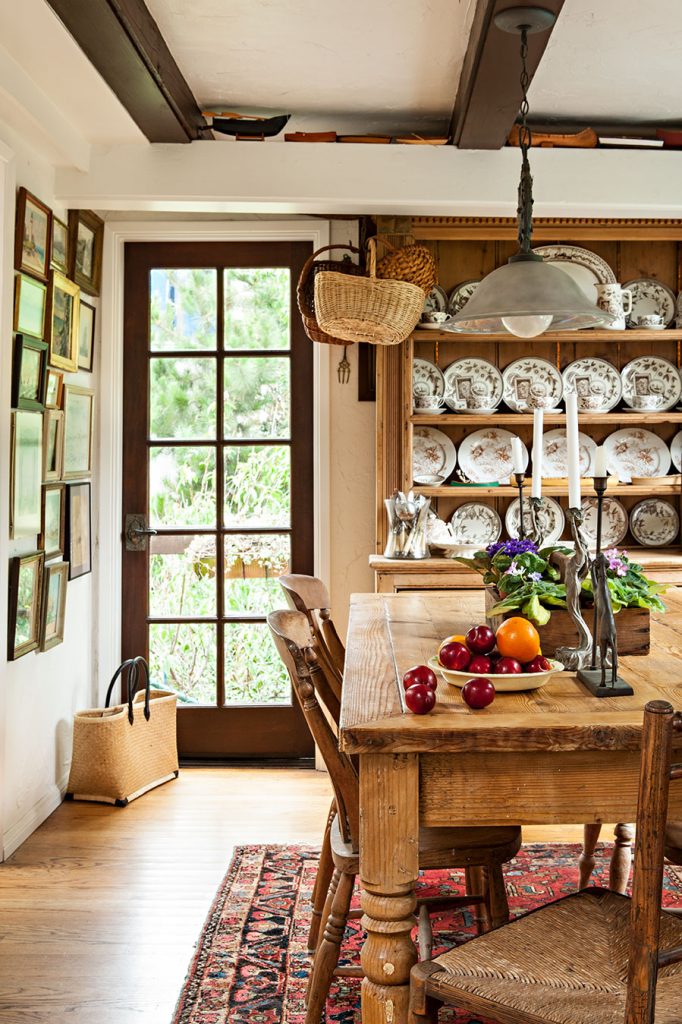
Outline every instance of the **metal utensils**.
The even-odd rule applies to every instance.
[[[403,492],[395,491],[391,497],[385,500],[385,504],[389,526],[389,532],[384,557],[397,559],[401,558],[420,559],[430,556],[426,529],[431,499],[421,495],[415,496],[411,490],[406,496]]]

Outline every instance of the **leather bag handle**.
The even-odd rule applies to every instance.
[[[127,670],[128,674],[127,680],[128,698],[128,719],[130,724],[134,723],[133,700],[138,684],[140,674],[139,665],[143,667],[145,678],[145,697],[144,716],[147,721],[150,717],[150,681],[148,665],[143,657],[137,657],[125,660],[118,668],[110,681],[105,700],[105,708],[109,707],[113,689],[116,682]]]

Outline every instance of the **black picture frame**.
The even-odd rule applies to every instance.
[[[91,485],[88,481],[66,484],[65,560],[69,563],[68,581],[76,579],[88,574],[92,571],[92,535],[91,502]]]
[[[11,405],[13,409],[19,409],[42,412],[45,408],[49,345],[45,342],[33,337],[17,334],[15,338],[13,360],[12,384],[11,389]],[[27,352],[37,353],[39,357],[38,379],[35,399],[22,395],[22,372]]]

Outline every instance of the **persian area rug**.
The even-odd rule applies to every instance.
[[[319,851],[301,846],[239,846],[206,921],[173,1018],[173,1024],[303,1024],[305,1017],[304,997],[311,961],[306,946],[310,914],[310,902]],[[511,912],[516,915],[577,890],[579,846],[573,845],[533,845],[526,845],[505,870]],[[325,1009],[328,1024],[357,1024],[360,1020],[360,980],[335,979]],[[475,936],[474,922],[469,910],[433,915],[435,954]],[[463,892],[463,871],[432,871],[423,876],[417,891],[423,895],[457,894]],[[363,936],[358,920],[349,923],[339,963],[346,965],[357,964]],[[682,875],[666,867],[664,904],[682,907]],[[444,1009],[440,1019],[459,1024],[496,1024]],[[607,884],[609,847],[605,848],[593,876],[594,884]]]

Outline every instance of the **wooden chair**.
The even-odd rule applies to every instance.
[[[319,685],[324,673],[322,659],[318,660],[314,636],[304,613],[296,611],[275,611],[268,616],[268,622],[278,651],[290,675],[293,688],[315,741],[322,754],[332,782],[337,811],[330,828],[330,845],[333,873],[321,920],[321,938],[316,949],[308,989],[306,1024],[318,1024],[333,976],[363,977],[361,967],[337,967],[346,921],[361,912],[350,912],[350,904],[359,867],[358,843],[359,827],[359,788],[357,771],[349,756],[339,750],[337,738],[319,702],[326,689]],[[482,908],[481,928],[498,927],[510,918],[501,864],[513,859],[521,844],[521,829],[515,826],[502,827],[422,829],[420,835],[420,869],[465,868],[467,896],[423,899],[419,901],[419,943],[422,956],[430,956],[431,938],[429,910],[473,905]]]
[[[413,968],[411,978],[410,1024],[436,1021],[441,1003],[506,1024],[681,1024],[682,1018],[682,919],[661,909],[666,819],[670,779],[682,779],[682,765],[670,766],[673,732],[682,732],[682,719],[666,701],[652,701],[645,707],[635,857],[633,898],[606,889],[588,888],[538,909],[497,930]]]
[[[330,681],[338,687],[336,697],[340,700],[345,658],[345,648],[331,618],[329,593],[323,581],[315,577],[298,574],[290,574],[279,577],[279,582],[283,589],[290,608],[304,613],[308,619],[312,631],[319,646],[321,656],[330,677]],[[334,719],[338,722],[338,713]]]

